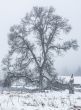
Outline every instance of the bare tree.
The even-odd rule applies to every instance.
[[[61,31],[66,32],[64,33],[69,33],[71,29],[71,27],[68,23],[68,20],[60,16],[55,14],[55,11],[53,7],[48,8],[42,7],[34,7],[31,12],[26,14],[26,15],[21,21],[20,25],[15,25],[10,28],[10,31],[8,39],[9,40],[8,42],[10,46],[11,50],[10,49],[9,53],[11,56],[15,53],[17,53],[19,57],[20,54],[20,57],[19,62],[17,59],[17,63],[21,65],[19,65],[20,70],[24,70],[30,68],[33,64],[33,68],[31,70],[33,74],[33,76],[35,72],[39,80],[39,85],[42,90],[43,86],[43,80],[44,78],[48,80],[49,80],[52,78],[54,79],[55,72],[54,65],[54,53],[61,54],[64,50],[65,52],[71,48],[76,49],[77,49],[78,45],[76,40],[67,41],[62,43],[58,42],[58,43],[55,41],[60,39],[59,33],[60,35]]]

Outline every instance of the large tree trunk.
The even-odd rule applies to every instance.
[[[40,68],[40,72],[39,81],[39,87],[41,91],[43,88],[43,77],[42,68]]]
[[[39,81],[39,85],[41,91],[43,88],[43,76],[41,74],[39,78],[40,78]]]

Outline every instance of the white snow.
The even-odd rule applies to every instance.
[[[74,84],[81,84],[81,76],[74,76]],[[58,77],[65,80],[63,81],[69,82],[70,78],[70,76],[60,76]]]
[[[81,107],[81,92],[74,91],[76,92],[73,94],[69,94],[69,91],[68,90],[62,91],[52,91],[54,90],[42,92],[30,93],[25,92],[21,91],[8,91],[8,89],[4,89],[4,90],[3,92],[1,87],[0,92],[0,110],[81,110],[81,109],[74,109],[75,106],[77,106]],[[79,84],[81,84],[81,77],[74,77],[74,83]],[[68,82],[70,79],[70,77],[62,76],[64,77],[60,77],[66,79],[64,80]],[[19,86],[20,88],[20,85],[16,85]],[[31,85],[30,88],[32,87]],[[14,84],[13,86],[15,86]]]
[[[0,93],[0,110],[72,110],[73,106],[81,106],[81,93],[79,92],[74,93],[76,94],[70,94],[69,95],[68,90],[64,91],[49,91],[37,93],[25,93],[11,92],[5,91],[2,93]]]

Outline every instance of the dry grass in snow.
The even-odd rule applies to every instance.
[[[58,91],[60,92],[54,91],[49,91],[37,93],[24,93],[12,92],[8,92],[4,91],[3,93],[0,93],[0,110],[77,110],[79,109],[74,109],[75,106],[81,106],[81,93],[79,92],[75,92],[77,93],[70,95],[72,94],[69,94],[67,90],[65,91]]]

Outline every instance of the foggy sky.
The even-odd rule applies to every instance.
[[[62,35],[68,38],[66,39],[77,39],[78,43],[80,47],[79,47],[78,51],[75,51],[71,50],[64,54],[64,56],[60,57],[56,57],[55,62],[55,66],[58,72],[63,73],[61,72],[67,70],[69,72],[73,72],[78,68],[76,67],[81,66],[81,0],[0,0],[0,63],[2,59],[8,52],[8,42],[7,44],[8,39],[7,35],[8,35],[10,27],[15,24],[19,24],[20,20],[24,17],[27,12],[31,10],[33,6],[49,6],[47,7],[52,6],[56,9],[56,13],[64,17],[65,18],[69,19],[69,23],[71,24],[72,28],[71,32],[66,36],[67,35]]]

